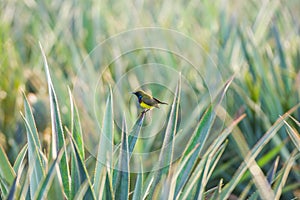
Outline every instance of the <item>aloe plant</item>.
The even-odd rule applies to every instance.
[[[188,3],[182,1],[128,2],[91,1],[87,3],[80,0],[75,2],[55,1],[33,2],[4,1],[1,6],[0,21],[0,182],[0,199],[231,199],[291,199],[296,198],[300,185],[299,161],[299,64],[299,4],[296,0],[263,2],[255,0],[250,4],[242,2],[236,4],[195,1]],[[138,87],[151,90],[153,94],[167,101],[170,105],[141,114],[135,99],[129,94]]]

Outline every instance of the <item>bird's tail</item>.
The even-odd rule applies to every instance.
[[[161,101],[153,97],[159,104],[164,104],[168,105],[168,103],[164,102]]]
[[[161,104],[165,104],[168,105],[168,103],[164,102],[160,102],[162,101],[158,102]]]

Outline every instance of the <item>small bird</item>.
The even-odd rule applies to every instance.
[[[163,102],[159,100],[158,99],[153,97],[149,94],[148,94],[142,90],[138,90],[138,91],[131,93],[134,94],[137,96],[140,107],[143,107],[141,108],[146,109],[142,112],[145,113],[155,107],[158,108],[159,108],[159,104],[164,104],[168,105],[168,103]]]

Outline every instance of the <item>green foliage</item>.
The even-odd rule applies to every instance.
[[[0,20],[0,199],[9,199],[143,199],[293,199],[299,194],[300,172],[298,167],[300,155],[299,118],[300,78],[299,1],[269,1],[262,4],[256,0],[249,3],[226,1],[215,2],[205,1],[142,1],[73,1],[3,1],[1,7]],[[151,90],[154,95],[170,104],[141,114],[129,93],[137,87]],[[162,27],[161,34],[169,30],[170,35],[156,35],[153,28],[144,29],[150,35],[139,35],[140,27]],[[175,32],[187,40],[181,41],[173,38]],[[201,48],[195,50],[187,38]],[[120,37],[135,32],[134,38]],[[169,46],[158,46],[165,41]],[[159,74],[154,69],[164,68]],[[210,84],[202,77],[212,79]],[[88,88],[96,82],[95,88]],[[168,86],[161,89],[163,83]],[[143,152],[155,152],[148,155]],[[213,84],[215,91],[210,90]]]
[[[34,198],[36,192],[41,182],[45,175],[45,162],[41,153],[41,147],[39,139],[38,134],[33,116],[30,106],[25,96],[24,97],[25,117],[23,117],[24,119],[27,132],[28,148],[28,162],[31,163],[35,163],[31,165],[30,166],[30,189],[30,194],[31,198]]]
[[[1,180],[0,184],[1,188],[1,193],[5,195],[7,195],[9,190],[9,186],[13,184],[14,178],[16,176],[14,171],[10,163],[9,162],[7,157],[2,147],[0,147],[0,151],[1,165],[0,173],[1,175]]]
[[[64,131],[63,131],[60,113],[57,100],[56,94],[54,90],[52,82],[46,57],[43,49],[40,43],[40,46],[43,58],[48,86],[49,95],[50,101],[51,119],[52,129],[52,155],[53,159],[56,159],[58,155],[58,151],[60,151],[60,149],[63,149],[63,153],[61,162],[59,162],[60,167],[60,171],[65,193],[67,197],[70,197],[70,174],[68,164],[68,160],[66,152],[66,148]]]
[[[113,135],[112,137],[113,129],[113,101],[111,92],[110,92],[106,105],[106,109],[103,121],[103,125],[100,139],[99,144],[97,156],[97,160],[95,168],[94,183],[94,187],[96,194],[97,198],[100,194],[98,193],[101,192],[100,188],[101,184],[101,180],[106,178],[102,178],[106,176],[107,175],[102,173],[103,169],[107,163],[110,166],[112,166],[113,161],[111,160],[113,152]]]

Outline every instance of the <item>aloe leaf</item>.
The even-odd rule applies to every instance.
[[[89,187],[89,183],[87,179],[83,184],[81,184],[77,191],[76,195],[74,196],[74,200],[80,200],[84,199],[84,197]]]
[[[290,115],[289,117],[300,127],[300,122]]]
[[[112,92],[110,88],[110,92],[106,102],[106,108],[103,120],[103,124],[101,132],[99,144],[95,169],[94,184],[94,189],[96,197],[100,196],[99,195],[100,188],[103,177],[102,175],[103,173],[103,167],[107,167],[105,166],[108,165],[108,167],[112,167],[113,144],[113,101]]]
[[[297,152],[296,150],[292,152],[290,157],[288,161],[286,163],[284,167],[281,171],[280,175],[276,178],[277,180],[275,184],[274,183],[275,187],[274,189],[275,195],[275,199],[280,199],[281,193],[282,195],[282,190],[287,180],[289,174],[291,170],[294,165],[296,159],[296,152]]]
[[[174,98],[169,116],[164,138],[162,149],[160,153],[159,160],[160,165],[159,168],[163,168],[168,170],[164,171],[164,173],[167,173],[169,168],[171,165],[173,161],[174,141],[175,135],[177,131],[177,124],[178,120],[180,99],[181,87],[181,75],[180,73],[178,83],[174,97]]]
[[[177,125],[179,110],[180,97],[181,87],[181,74],[179,74],[179,78],[177,86],[172,105],[168,120],[168,121],[164,137],[162,148],[160,152],[159,159],[158,164],[159,162],[159,168],[155,175],[154,176],[154,181],[151,187],[150,186],[149,196],[150,200],[152,197],[154,192],[157,185],[161,178],[162,174],[166,174],[168,172],[173,160],[174,142],[175,135],[177,131]]]
[[[137,176],[136,183],[134,189],[132,200],[138,200],[142,199],[142,195],[143,181],[143,174],[142,169],[141,169]]]
[[[151,188],[153,184],[154,178],[155,180],[155,174],[156,174],[153,170],[148,176],[146,180],[143,184],[144,188],[143,186],[142,195],[142,199],[146,199],[148,196]]]
[[[145,115],[145,113],[141,113],[139,116],[139,117],[135,123],[128,137],[128,141],[129,155],[131,157],[133,151],[139,135],[142,127]]]
[[[69,136],[71,139],[72,152],[74,160],[74,166],[76,166],[76,169],[74,170],[76,173],[75,175],[74,173],[75,181],[79,182],[76,184],[80,186],[86,182],[84,181],[88,181],[89,185],[85,194],[84,199],[96,199],[95,193],[92,187],[92,185],[90,181],[90,178],[87,171],[86,167],[84,163],[83,158],[81,158],[78,148],[75,142],[74,137],[73,139],[70,132],[69,135]],[[78,187],[77,190],[81,187]]]
[[[78,191],[81,186],[80,176],[79,173],[76,159],[75,153],[73,152],[71,156],[71,192],[70,197],[73,198],[74,198],[74,197]]]
[[[170,199],[168,200],[174,199],[175,184],[171,184],[176,182],[173,180],[175,179],[174,175],[175,171],[175,165],[177,165],[178,164],[173,164],[169,171],[168,175],[163,175],[162,178],[161,183],[159,189],[159,193],[156,195],[154,195],[155,197],[158,196],[159,199]]]
[[[212,152],[214,150],[219,149],[222,144],[228,136],[232,131],[235,126],[245,117],[245,114],[243,114],[230,123],[227,128],[225,128],[219,136],[214,141],[209,147],[204,157],[207,157],[208,153]],[[177,179],[177,178],[184,168],[186,164],[197,149],[198,147],[199,149],[200,144],[197,144],[193,150],[181,161],[180,166],[177,170],[177,172],[175,175],[175,179]],[[180,193],[175,195],[178,195],[174,197],[178,198],[180,194]],[[198,170],[200,170],[199,167],[198,165]],[[194,175],[190,176],[193,177],[193,176]]]
[[[214,110],[222,101],[225,94],[229,86],[233,79],[233,76],[232,78],[228,80],[222,89],[219,93],[217,97],[207,109],[205,113],[203,115],[196,128],[190,141],[189,142],[182,158],[184,158],[197,144],[201,145],[199,147],[190,158],[188,162],[186,164],[179,176],[177,180],[175,192],[176,196],[177,196],[182,188],[186,183],[189,177],[191,171],[198,157],[201,152],[208,137],[212,126],[216,116],[216,114]]]
[[[129,141],[127,143],[128,147],[128,151],[129,161],[131,157],[136,143],[141,130],[145,115],[146,114],[142,112],[139,116],[139,117],[135,123],[131,131],[128,136],[127,140]],[[115,187],[119,173],[116,169],[113,174],[112,183]],[[120,162],[120,160],[119,158],[116,165],[118,166]],[[119,148],[117,147],[116,149],[118,150]],[[121,149],[120,149],[121,151],[123,150]],[[123,167],[119,168],[120,169]]]
[[[292,127],[284,120],[284,121],[288,135],[289,135],[292,141],[298,150],[299,152],[300,150],[300,137],[298,131]]]
[[[281,143],[281,144],[275,147],[269,151],[260,158],[257,163],[260,165],[258,166],[264,166],[268,163],[272,161],[272,159],[273,159],[278,155],[280,151],[283,147],[285,144],[286,143]],[[242,182],[243,181],[248,180],[251,175],[251,174],[248,170],[243,176],[240,181]],[[241,144],[244,144],[242,142],[241,142]],[[242,145],[240,145],[242,146],[244,145]],[[246,157],[246,154],[245,155]]]
[[[227,142],[219,147],[208,153],[203,157],[196,167],[189,180],[185,188],[182,192],[181,197],[183,199],[187,198],[192,191],[192,189],[196,186],[195,198],[199,199],[203,199],[203,195],[205,190],[205,187],[217,163],[221,157],[225,149]]]
[[[222,178],[219,182],[218,186],[209,190],[205,193],[205,196],[211,195],[208,197],[206,198],[220,200],[220,197],[219,197],[221,189],[222,189],[223,184],[223,180]]]
[[[112,182],[112,177],[110,176],[111,172],[110,174],[108,167],[107,170],[106,177],[105,182],[106,180],[105,184],[105,188],[104,199],[115,199],[114,196]]]
[[[44,178],[45,174],[44,167],[45,169],[45,162],[40,152],[41,148],[40,142],[38,138],[38,134],[31,109],[27,99],[24,93],[24,98],[25,118],[22,114],[22,116],[24,120],[27,133],[28,147],[29,173],[31,173],[30,176],[30,192],[31,198],[33,198],[35,193],[37,190],[41,180]]]
[[[32,132],[32,140],[35,145],[36,149],[39,150],[41,149],[41,146],[36,125],[32,111],[28,101],[24,93],[23,92],[24,106],[24,110],[26,119],[28,123],[28,127],[31,132]]]
[[[13,183],[16,176],[14,171],[8,159],[6,154],[1,145],[0,146],[0,169],[1,191],[5,197],[8,193],[10,187]]]
[[[18,196],[23,197],[27,197],[24,199],[31,199],[30,194],[29,187],[30,189],[30,178],[31,174],[29,173],[30,171],[28,171],[29,170],[29,169],[27,170],[28,172],[27,173],[26,173],[24,182],[22,182],[20,191]]]
[[[20,178],[21,177],[25,164],[22,164],[18,169],[17,174],[15,178],[12,186],[10,190],[9,194],[7,198],[7,200],[12,200],[17,199],[17,189],[20,183],[19,184]]]
[[[216,166],[224,152],[227,145],[227,142],[225,142],[217,151],[210,153],[213,155],[209,155],[208,160],[209,158],[209,165],[206,165],[204,172],[202,176],[204,178],[199,179],[197,187],[196,197],[199,199],[205,197],[205,190],[209,180],[216,167]]]
[[[141,129],[145,115],[145,114],[143,111],[139,116],[132,129],[128,136],[128,147],[129,161],[131,157],[136,143],[141,130]],[[115,186],[116,181],[118,173],[113,173],[113,185]],[[118,167],[119,163],[120,159],[119,159],[116,164]],[[116,152],[119,149],[120,145],[116,148]],[[118,171],[113,171],[116,172]]]
[[[126,134],[127,130],[126,125],[126,121],[124,120],[123,124],[122,133],[122,137],[119,161],[119,167],[117,172],[117,176],[115,185],[115,198],[125,200],[123,199],[128,199],[129,187],[129,158],[128,139]]]
[[[284,124],[283,119],[285,119],[299,107],[299,105],[296,105],[287,112],[273,124],[260,140],[259,140],[249,153],[244,159],[245,162],[242,163],[236,172],[232,177],[230,181],[224,186],[220,196],[221,199],[225,199],[229,198],[229,196],[241,179],[244,173],[246,172],[247,168],[246,161],[250,161],[256,158],[263,148],[272,138],[276,133],[282,126]]]
[[[267,175],[267,179],[270,184],[272,184],[276,173],[279,161],[279,155],[275,160],[271,168],[268,172]]]
[[[19,179],[18,175],[17,175],[14,180],[8,195],[7,200],[11,200],[15,199],[15,197],[16,193],[15,195],[18,179]]]
[[[249,154],[248,145],[243,135],[241,134],[238,135],[234,134],[234,139],[235,137],[237,145],[239,149],[239,150],[246,159],[244,159],[244,162],[249,170],[252,176],[252,180],[257,188],[260,195],[263,199],[270,199],[274,198],[274,193],[271,188],[269,183],[268,182],[261,169],[258,165],[254,158],[249,158]]]
[[[213,142],[209,147],[207,150],[207,153],[213,151],[214,149],[218,149],[230,134],[233,130],[246,116],[247,115],[243,114],[242,115],[232,121],[219,135]]]
[[[22,148],[18,154],[18,155],[14,163],[13,168],[16,173],[19,169],[19,168],[22,164],[28,150],[28,144],[25,144],[23,148]]]
[[[172,167],[171,171],[169,173],[169,178],[171,175],[171,180],[167,180],[170,181],[170,185],[168,182],[168,187],[162,189],[165,194],[166,189],[169,193],[167,193],[168,199],[176,199],[173,197],[177,197],[175,196],[175,192],[176,180],[184,167],[184,166],[189,159],[193,154],[199,147],[199,143],[198,146],[197,144],[193,150],[185,157],[185,159],[180,162],[176,167]]]
[[[258,165],[254,158],[250,158],[249,160],[245,159],[245,162],[252,176],[252,179],[257,189],[259,194],[262,199],[274,199],[274,195],[275,196],[270,184],[268,183],[267,179],[264,175],[262,170]]]
[[[58,155],[51,165],[44,179],[39,186],[39,187],[35,192],[35,198],[33,199],[44,199],[46,198],[52,182],[56,171],[55,168],[56,166],[60,161],[62,157],[63,153],[64,152],[60,151],[59,150]]]
[[[82,132],[78,111],[71,93],[70,89],[68,88],[70,100],[71,114],[71,133],[75,143],[78,148],[78,152],[79,152],[81,158],[84,159],[84,145],[83,141]],[[76,158],[74,152],[71,157],[71,192],[70,197],[73,198],[78,193],[78,189],[81,187],[81,183],[78,179],[78,174],[77,176],[78,169],[76,165]]]
[[[59,167],[64,189],[64,191],[67,197],[70,197],[70,190],[71,186],[70,179],[70,173],[68,164],[68,160],[66,152],[66,147],[63,128],[62,127],[61,118],[58,103],[55,91],[52,82],[46,57],[46,56],[42,47],[41,43],[39,43],[44,63],[45,71],[48,84],[48,88],[50,103],[51,118],[52,132],[52,158],[54,159],[58,156],[58,151],[63,148],[64,149],[62,157],[60,163],[59,162],[60,167]]]
[[[101,181],[100,185],[99,196],[95,198],[100,199],[104,199],[106,190],[105,190],[107,186],[106,183],[107,171],[105,167],[103,167],[100,177],[101,177]]]
[[[71,129],[72,137],[74,138],[74,142],[75,142],[78,148],[81,158],[83,158],[85,157],[84,150],[84,146],[82,130],[78,110],[73,97],[71,93],[70,88],[68,88],[70,100],[71,114]]]

